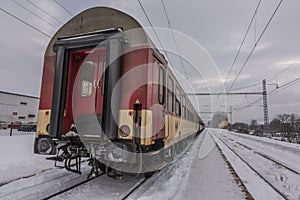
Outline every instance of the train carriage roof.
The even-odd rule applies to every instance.
[[[126,33],[124,33],[129,42],[126,44],[129,46],[133,46],[141,44],[147,45],[154,46],[141,26],[134,18],[123,12],[112,8],[104,7],[94,7],[96,8],[91,8],[84,11],[74,17],[69,21],[62,26],[55,34],[50,41],[46,50],[45,56],[54,56],[55,52],[53,51],[53,47],[58,38],[63,37],[75,35],[86,34],[86,33],[115,28],[120,28]],[[134,29],[138,31],[128,31]]]

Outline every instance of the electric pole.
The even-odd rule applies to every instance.
[[[263,96],[263,102],[264,118],[264,126],[265,130],[267,129],[269,124],[268,113],[267,97],[266,82],[265,78],[262,82]]]

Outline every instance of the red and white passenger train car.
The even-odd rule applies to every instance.
[[[71,169],[71,160],[77,160],[84,156],[89,156],[94,170],[98,168],[105,171],[105,165],[125,172],[120,166],[125,163],[130,165],[129,169],[138,164],[142,154],[151,159],[159,154],[159,158],[164,161],[183,150],[196,134],[204,130],[204,125],[192,104],[171,71],[164,57],[155,47],[139,23],[132,17],[120,11],[105,7],[95,7],[87,10],[77,15],[63,26],[52,38],[45,53],[37,129],[34,152],[40,154],[57,154],[56,160],[64,161],[67,169],[78,173],[81,168]],[[146,172],[161,168],[162,164],[158,164],[152,160],[148,161]],[[149,167],[149,163],[160,166]]]

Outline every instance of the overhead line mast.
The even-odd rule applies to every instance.
[[[267,95],[266,85],[266,81],[265,78],[262,82],[262,92],[228,92],[210,93],[187,93],[187,95],[199,96],[203,96],[220,95],[255,95],[262,95],[263,101],[263,107],[264,119],[264,123],[265,127],[267,127],[269,123],[268,116],[268,112]]]

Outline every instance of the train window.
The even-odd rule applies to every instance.
[[[182,117],[186,117],[186,99],[183,95],[182,102]]]
[[[160,104],[164,104],[165,92],[164,93],[165,77],[165,71],[163,67],[161,65],[159,68],[159,79],[158,94],[158,100]]]
[[[28,118],[35,118],[35,115],[33,114],[28,114]]]
[[[168,94],[167,98],[168,106],[168,110],[169,112],[173,112],[173,92],[174,90],[173,85],[173,81],[171,77],[169,75],[168,80]]]
[[[81,66],[81,72],[80,91],[80,95],[83,97],[87,97],[92,95],[93,80],[94,70],[94,62],[92,61],[84,61]]]
[[[176,96],[175,107],[175,112],[177,116],[181,116],[181,95],[180,91],[178,87],[176,87],[175,96]]]

